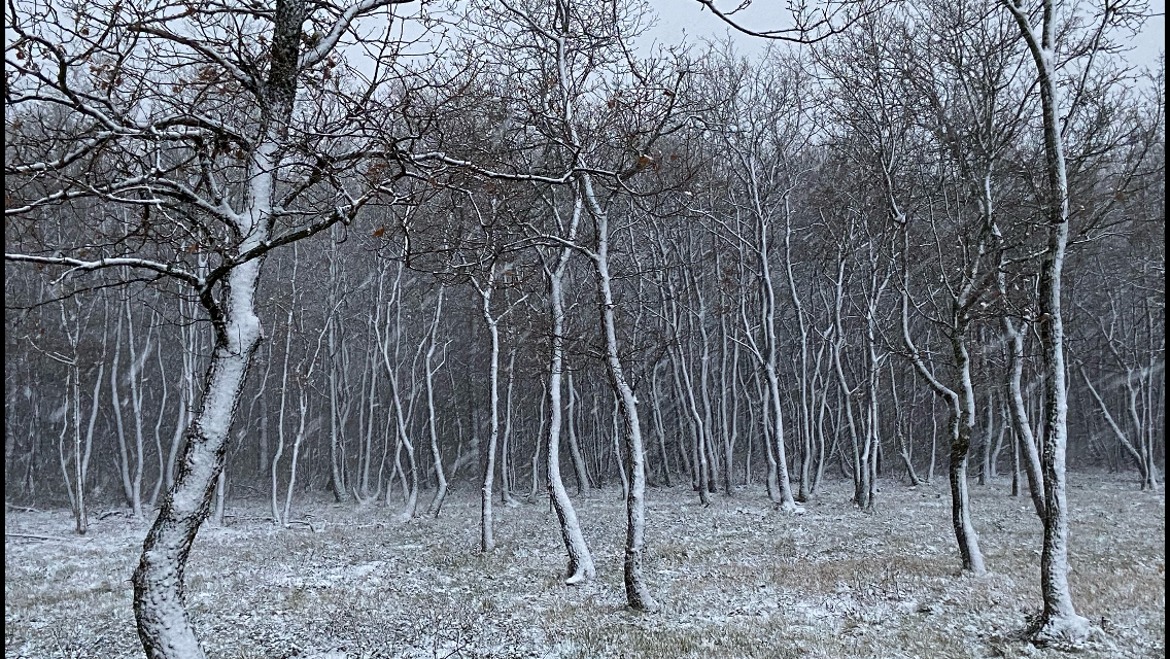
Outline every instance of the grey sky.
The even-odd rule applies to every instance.
[[[649,35],[663,43],[678,43],[684,39],[695,40],[705,37],[721,38],[730,33],[737,46],[746,52],[763,47],[765,40],[734,32],[695,0],[648,0],[658,15],[658,23]],[[1165,53],[1165,0],[1148,0],[1150,17],[1140,34],[1133,41],[1133,49],[1127,56],[1131,63],[1140,67],[1152,67],[1160,53]],[[785,3],[775,0],[757,0],[738,16],[744,25],[760,30],[783,27]],[[724,0],[718,5],[730,9],[738,5],[741,0]]]

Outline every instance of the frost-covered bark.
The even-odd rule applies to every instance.
[[[651,611],[658,609],[659,605],[650,593],[643,572],[645,533],[645,454],[636,397],[626,378],[620,355],[615,316],[615,305],[609,268],[609,234],[608,217],[596,197],[590,176],[582,173],[580,181],[580,193],[584,196],[593,220],[596,241],[591,260],[593,265],[600,312],[600,321],[604,342],[604,354],[611,385],[615,392],[623,424],[623,472],[628,484],[626,499],[627,524],[624,557],[624,582],[628,606],[636,610]]]
[[[1141,480],[1140,489],[1155,491],[1158,487],[1158,471],[1153,452],[1143,436],[1143,427],[1137,409],[1137,401],[1141,376],[1131,370],[1125,377],[1127,409],[1131,418],[1131,424],[1137,437],[1136,442],[1131,440],[1130,435],[1121,426],[1110,411],[1109,407],[1092,381],[1083,365],[1079,369],[1087,388],[1110,429],[1139,470]]]
[[[963,570],[978,575],[984,574],[986,570],[975,529],[970,514],[970,500],[967,477],[969,448],[974,421],[975,405],[969,358],[966,342],[966,324],[961,317],[955,319],[957,327],[952,328],[951,344],[954,362],[958,373],[958,392],[939,381],[923,360],[912,338],[909,323],[909,294],[904,287],[902,295],[902,336],[912,363],[917,371],[928,383],[934,392],[947,401],[950,411],[948,426],[951,447],[948,472],[952,503],[952,524],[959,550]]]
[[[970,512],[970,500],[968,488],[968,474],[970,446],[975,423],[975,397],[971,374],[971,361],[967,349],[965,332],[958,332],[952,338],[952,347],[954,351],[954,361],[959,373],[959,390],[952,400],[951,435],[951,446],[949,472],[952,500],[952,522],[961,555],[963,569],[978,575],[986,571]]]
[[[593,486],[589,476],[587,465],[577,435],[577,418],[575,412],[577,396],[573,381],[572,371],[569,371],[567,378],[568,402],[566,408],[566,415],[567,432],[577,486],[577,491],[579,495]]]
[[[428,417],[427,421],[433,465],[437,483],[436,491],[428,507],[428,513],[437,517],[440,513],[447,494],[448,484],[442,460],[439,444],[434,391],[434,377],[444,363],[447,355],[445,351],[442,359],[436,363],[435,358],[439,322],[442,316],[444,288],[440,288],[436,297],[435,312],[428,338],[428,344],[424,367]]]
[[[1008,360],[1008,409],[1017,444],[1023,450],[1023,466],[1034,508],[1041,521],[1044,517],[1045,503],[1043,492],[1043,481],[1040,458],[1025,403],[1022,388],[1022,375],[1025,357],[1024,350],[1024,331],[1016,326],[1010,317],[1005,315],[1002,320],[1003,333],[1007,342]]]
[[[762,346],[756,347],[754,351],[765,376],[771,424],[770,440],[775,452],[775,499],[783,511],[798,512],[801,508],[794,499],[790,482],[786,452],[782,400],[777,366],[778,356],[778,347],[776,311],[777,301],[771,269],[770,219],[761,202],[754,159],[748,163],[747,168],[756,223],[756,240],[755,253],[759,268],[758,275],[761,297],[759,317],[763,337]],[[770,458],[769,469],[773,469],[773,462]],[[774,478],[770,473],[769,482]]]
[[[552,268],[546,270],[549,292],[549,306],[552,323],[548,387],[549,421],[547,441],[547,487],[559,521],[561,536],[567,552],[566,584],[576,584],[594,577],[596,572],[592,556],[584,537],[573,505],[567,493],[561,476],[560,453],[561,430],[564,424],[562,398],[564,363],[565,321],[564,276],[573,249],[566,247],[561,249]],[[568,233],[569,241],[574,239],[582,209],[582,202],[577,196]],[[579,489],[585,477],[579,475]],[[576,467],[583,472],[583,464]]]
[[[1069,236],[1069,192],[1060,113],[1058,82],[1056,0],[1042,0],[1038,8],[1041,16],[1039,33],[1032,25],[1034,9],[1025,5],[1023,0],[1001,0],[1016,22],[1035,64],[1041,101],[1047,185],[1044,212],[1047,229],[1047,250],[1041,260],[1038,299],[1038,327],[1042,352],[1045,424],[1040,447],[1044,490],[1043,538],[1041,556],[1041,588],[1044,608],[1031,634],[1037,643],[1080,643],[1088,637],[1089,622],[1076,613],[1068,583],[1068,514],[1066,472],[1067,420],[1067,391],[1062,300],[1063,267]],[[1102,32],[1112,17],[1108,7],[1103,16]],[[1101,34],[1099,30],[1094,40],[1099,41]]]
[[[329,439],[330,473],[330,488],[337,503],[348,503],[351,498],[347,486],[348,482],[343,438],[350,407],[348,403],[343,404],[341,400],[343,392],[338,383],[345,365],[346,339],[345,335],[338,336],[341,329],[340,315],[335,313],[327,319],[329,369],[327,374],[329,397],[330,429]],[[336,241],[330,246],[329,261],[330,280],[329,295],[329,303],[332,309],[337,309],[341,303],[339,275],[340,265]]]
[[[499,434],[499,369],[500,339],[498,325],[500,319],[492,314],[491,301],[495,283],[496,266],[493,262],[488,280],[479,290],[482,301],[482,314],[489,331],[490,342],[489,365],[489,423],[485,459],[480,487],[481,518],[480,549],[483,553],[494,549],[494,522],[492,505],[497,445]]]
[[[417,515],[419,482],[418,466],[415,447],[407,421],[411,414],[407,410],[408,406],[413,406],[413,399],[408,402],[402,392],[403,386],[399,378],[401,370],[400,355],[401,340],[404,332],[401,315],[401,281],[404,269],[404,263],[400,261],[398,265],[390,304],[396,307],[394,328],[388,330],[379,343],[384,366],[387,371],[387,377],[390,387],[394,413],[389,421],[393,426],[397,440],[395,460],[396,470],[401,474],[405,496],[405,502],[400,517],[404,519],[412,519]],[[393,477],[386,482],[385,501],[389,506]],[[407,464],[404,471],[400,464],[399,449],[406,452]],[[389,345],[391,334],[394,338],[394,347],[392,352]],[[387,312],[387,322],[391,316]]]
[[[256,259],[236,267],[226,278],[227,295],[222,307],[211,304],[219,313],[214,350],[205,379],[204,395],[200,406],[185,434],[185,445],[174,484],[164,497],[158,515],[145,540],[139,565],[133,574],[135,611],[139,636],[149,659],[202,659],[204,655],[184,605],[184,571],[192,544],[202,523],[208,516],[215,483],[225,455],[229,430],[251,358],[261,338],[260,320],[255,313],[255,292],[260,272],[260,260]],[[270,189],[261,180],[253,183],[252,218],[262,220]],[[260,152],[252,172],[272,172],[275,165]],[[257,179],[265,179],[269,174],[255,174]],[[265,232],[257,231],[257,238],[262,239]]]
[[[694,486],[699,495],[701,506],[711,505],[710,493],[712,489],[711,472],[706,447],[711,415],[702,413],[699,408],[695,391],[694,379],[688,367],[688,360],[683,351],[682,339],[683,333],[682,311],[677,301],[681,294],[669,279],[663,290],[663,306],[671,310],[670,326],[674,336],[671,342],[671,350],[676,388],[683,394],[681,403],[686,409],[694,428],[691,446],[692,463],[695,476]],[[705,330],[701,329],[705,321],[706,311],[701,295],[697,305],[696,320],[701,332],[702,356],[698,359],[703,365],[709,356]],[[705,392],[705,385],[700,390]]]

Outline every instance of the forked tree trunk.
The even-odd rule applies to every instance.
[[[697,489],[701,504],[705,507],[711,504],[710,493],[710,470],[704,445],[707,429],[704,417],[700,412],[697,405],[692,378],[686,366],[686,362],[681,349],[675,349],[675,356],[681,376],[681,387],[686,396],[686,405],[695,426],[692,450],[696,472],[698,476]]]
[[[952,520],[961,555],[963,569],[979,576],[986,572],[981,551],[970,513],[970,502],[967,479],[971,438],[974,429],[975,407],[975,396],[972,383],[970,360],[967,349],[965,327],[956,331],[952,339],[956,365],[959,372],[960,388],[956,398],[952,400],[952,420],[950,464],[950,481],[952,497]]]
[[[1139,471],[1141,482],[1140,489],[1145,490],[1157,490],[1156,468],[1152,470],[1154,464],[1152,458],[1145,449],[1145,443],[1140,438],[1137,448],[1128,435],[1115,419],[1101,395],[1090,379],[1085,368],[1081,366],[1080,371],[1083,379],[1098,408],[1114,435],[1118,439],[1127,455],[1133,460]],[[1131,408],[1137,393],[1132,387],[1131,383],[1127,381],[1128,392],[1130,396]],[[1143,432],[1140,423],[1135,423],[1134,426],[1139,435]],[[1130,414],[1136,418],[1136,410]],[[1127,378],[1133,378],[1132,374],[1127,374]]]
[[[777,371],[778,347],[775,312],[776,298],[770,267],[770,250],[767,238],[769,227],[762,213],[757,213],[759,241],[758,254],[760,270],[759,278],[762,298],[760,316],[764,338],[763,353],[758,355],[764,371],[769,403],[771,408],[771,428],[770,439],[775,448],[776,496],[780,508],[787,512],[800,512],[804,509],[794,501],[789,475],[785,444],[785,436],[783,418],[783,408]]]
[[[1042,0],[1042,23],[1039,34],[1031,25],[1032,13],[1011,0],[1002,1],[1014,18],[1034,60],[1041,100],[1047,176],[1047,197],[1044,201],[1048,236],[1048,249],[1042,258],[1039,287],[1040,336],[1045,386],[1044,417],[1046,422],[1041,447],[1045,497],[1044,528],[1041,558],[1041,587],[1044,609],[1031,635],[1037,643],[1062,642],[1080,643],[1089,635],[1089,622],[1075,612],[1068,583],[1068,512],[1066,496],[1065,463],[1067,439],[1067,398],[1063,316],[1061,304],[1063,263],[1069,234],[1069,200],[1067,175],[1059,116],[1056,59],[1056,22],[1054,0]]]
[[[902,296],[902,330],[903,340],[915,369],[928,383],[933,391],[948,402],[950,409],[948,428],[950,439],[950,450],[948,474],[952,501],[952,523],[960,553],[962,571],[982,576],[986,570],[970,513],[970,500],[968,488],[968,457],[974,420],[975,406],[968,351],[966,345],[966,321],[962,318],[952,318],[951,340],[954,362],[958,375],[959,391],[953,390],[938,380],[924,362],[911,337],[909,325],[909,294],[904,286]]]
[[[401,365],[399,357],[404,330],[401,315],[402,304],[401,284],[405,266],[400,260],[392,288],[392,295],[387,307],[386,322],[390,322],[389,306],[393,305],[395,309],[393,337],[395,346],[392,352],[389,345],[391,332],[388,327],[386,336],[379,335],[379,346],[390,387],[394,412],[387,422],[393,424],[396,439],[395,458],[395,471],[401,475],[404,498],[404,507],[400,517],[405,520],[412,519],[417,515],[419,481],[417,460],[414,444],[409,432],[407,420],[410,416],[406,405],[414,406],[404,401],[399,380]],[[389,505],[393,479],[392,473],[385,488],[385,502]],[[407,461],[406,470],[401,467],[400,453],[403,449],[406,453]]]

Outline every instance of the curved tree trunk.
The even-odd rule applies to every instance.
[[[608,257],[608,219],[595,197],[590,176],[582,174],[580,184],[594,221],[597,248],[592,258],[600,307],[600,321],[605,343],[605,358],[611,383],[618,400],[618,405],[624,425],[624,458],[622,466],[628,485],[626,500],[626,536],[624,558],[624,582],[628,607],[642,611],[655,611],[660,607],[650,593],[643,574],[645,534],[645,475],[644,448],[636,397],[625,376],[620,356],[614,310],[616,305],[612,291]]]
[[[564,367],[564,322],[565,318],[563,284],[563,275],[571,251],[565,248],[560,254],[555,269],[546,272],[549,284],[552,330],[548,387],[549,425],[547,440],[547,488],[558,518],[561,534],[567,553],[566,584],[576,584],[595,576],[595,566],[583,534],[573,505],[565,489],[561,474],[559,457],[561,430],[563,423],[561,392]],[[577,225],[581,210],[578,200],[574,215],[570,236]]]
[[[971,379],[970,360],[965,341],[965,332],[959,331],[952,340],[960,381],[960,389],[952,404],[950,469],[949,474],[952,498],[952,520],[961,555],[963,570],[978,575],[984,574],[986,570],[974,526],[971,519],[968,486],[969,453],[975,418],[975,396]]]
[[[215,483],[223,464],[230,427],[251,358],[260,340],[260,322],[255,312],[254,295],[260,271],[259,259],[237,266],[227,277],[228,299],[221,312],[212,304],[214,318],[218,318],[215,346],[206,376],[205,392],[199,409],[185,433],[186,441],[174,483],[163,499],[159,513],[145,540],[139,565],[133,575],[135,612],[139,636],[149,659],[202,659],[205,655],[197,639],[184,605],[184,570],[197,532],[209,513]],[[258,171],[273,171],[270,163]]]
[[[1039,328],[1045,386],[1044,413],[1045,424],[1041,445],[1045,510],[1042,518],[1044,527],[1041,560],[1041,586],[1044,608],[1033,632],[1033,639],[1039,643],[1084,641],[1089,633],[1089,622],[1075,612],[1068,583],[1068,512],[1066,496],[1065,463],[1067,439],[1067,395],[1063,316],[1061,302],[1063,263],[1069,235],[1069,192],[1058,106],[1059,98],[1055,51],[1057,34],[1054,0],[1043,0],[1039,33],[1031,24],[1033,12],[1010,0],[1002,2],[1014,18],[1034,60],[1040,93],[1046,161],[1047,193],[1044,204],[1048,234],[1048,248],[1041,263],[1039,289]],[[1110,20],[1110,12],[1105,11],[1104,20]]]

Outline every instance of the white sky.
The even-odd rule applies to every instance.
[[[731,33],[736,46],[746,53],[764,47],[766,40],[735,32],[694,0],[647,0],[658,14],[658,23],[649,35],[662,43],[678,43],[684,40],[697,40],[706,37],[720,38]],[[1154,15],[1147,21],[1143,30],[1132,43],[1134,50],[1127,55],[1131,64],[1141,67],[1152,67],[1160,53],[1165,51],[1165,0],[1148,0],[1149,13]],[[756,0],[746,10],[736,15],[746,27],[758,30],[776,29],[784,26],[786,2],[779,0]],[[727,11],[736,7],[742,0],[723,0],[718,4]]]

